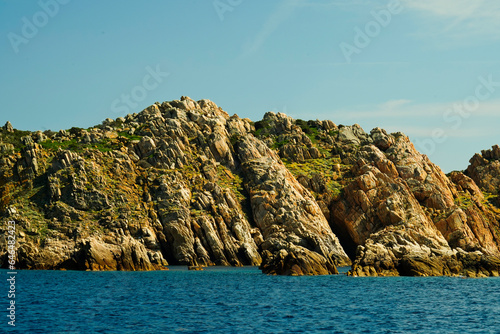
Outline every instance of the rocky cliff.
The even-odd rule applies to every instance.
[[[0,213],[5,221],[16,221],[16,264],[18,268],[40,269],[113,270],[156,270],[171,265],[259,265],[264,273],[292,275],[335,274],[338,266],[352,265],[351,276],[394,275],[443,275],[498,276],[500,268],[500,212],[498,198],[500,179],[498,146],[471,159],[471,165],[465,173],[456,172],[446,175],[424,155],[417,152],[408,137],[400,133],[389,134],[378,127],[367,134],[358,125],[338,126],[330,121],[309,121],[295,120],[283,114],[267,113],[259,123],[229,115],[210,100],[196,101],[184,96],[176,101],[157,103],[138,113],[114,120],[106,119],[101,125],[86,129],[74,128],[57,132],[31,132],[15,130],[9,122],[0,131]],[[7,223],[0,227],[0,265],[7,267]]]

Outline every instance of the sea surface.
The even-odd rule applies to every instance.
[[[16,278],[16,328],[7,325],[8,281],[2,279],[5,292],[3,300],[3,313],[0,333],[16,332],[21,333],[410,333],[500,333],[500,278],[469,279],[444,277],[424,278],[401,277],[379,278],[353,278],[345,275],[304,277],[266,276],[255,267],[231,268],[212,267],[202,271],[189,271],[184,267],[171,267],[170,271],[152,272],[83,272],[61,271],[18,271]],[[8,278],[7,271],[1,270],[0,275]]]

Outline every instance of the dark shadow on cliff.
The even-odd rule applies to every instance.
[[[354,261],[356,256],[356,250],[358,245],[352,239],[348,232],[343,226],[345,224],[339,224],[336,219],[332,217],[329,223],[333,232],[339,240],[341,245],[346,253],[349,257],[351,261]]]

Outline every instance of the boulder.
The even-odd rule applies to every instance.
[[[11,133],[14,132],[14,129],[12,125],[8,120],[4,126],[3,125],[3,130],[4,130]]]

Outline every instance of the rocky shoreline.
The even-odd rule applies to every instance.
[[[496,146],[475,155],[466,171],[445,174],[425,156],[417,151],[407,136],[375,128],[368,134],[358,125],[338,126],[331,121],[297,121],[284,114],[268,112],[259,123],[228,114],[209,100],[196,101],[184,96],[179,100],[155,104],[140,112],[113,120],[108,118],[100,125],[87,129],[74,128],[57,132],[31,132],[15,130],[9,122],[0,131],[0,213],[4,221],[16,221],[16,266],[21,269],[121,270],[159,270],[168,265],[208,266],[213,265],[259,265],[263,273],[283,275],[313,275],[336,274],[338,266],[352,265],[350,276],[417,276],[462,275],[472,277],[500,276],[500,148]],[[0,267],[8,267],[7,225],[0,228]]]

